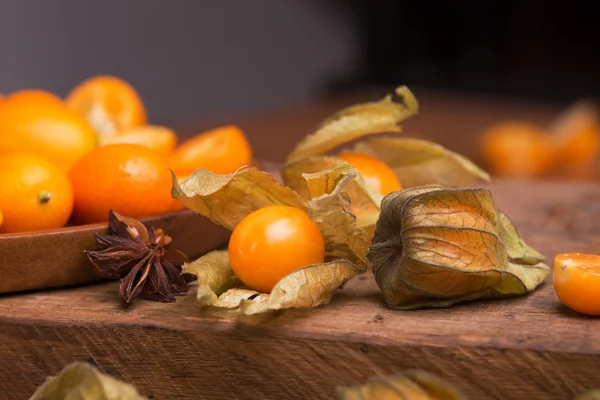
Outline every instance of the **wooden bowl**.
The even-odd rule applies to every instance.
[[[96,247],[94,236],[96,232],[107,233],[108,224],[91,224],[38,232],[18,234],[0,234],[0,293],[6,293],[37,289],[53,288],[87,283],[102,280],[95,272],[84,254],[84,250],[92,250]],[[225,244],[231,232],[220,227],[204,217],[189,210],[177,212],[144,218],[140,220],[156,228],[161,228],[174,239],[170,248],[182,250],[190,259],[194,259]]]

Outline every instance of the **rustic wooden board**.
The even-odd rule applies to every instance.
[[[16,292],[35,289],[63,287],[102,280],[100,279],[82,251],[95,249],[95,233],[107,233],[108,224],[98,223],[30,233],[16,234],[0,234],[0,293]],[[229,237],[230,232],[214,224],[207,218],[188,210],[142,218],[141,221],[157,228],[161,228],[174,239],[170,248],[180,250],[190,257],[196,258],[226,243]]]
[[[447,378],[462,388],[471,399],[570,399],[585,389],[600,385],[600,320],[577,315],[563,307],[556,298],[550,280],[531,296],[506,300],[473,303],[446,310],[392,311],[384,305],[372,277],[366,274],[355,279],[339,292],[331,303],[316,310],[290,310],[265,316],[220,319],[210,312],[196,308],[193,292],[170,304],[141,301],[126,309],[118,302],[116,282],[73,289],[0,298],[0,397],[7,399],[26,399],[48,374],[56,374],[64,365],[77,360],[90,362],[109,374],[134,384],[145,394],[157,399],[333,399],[335,386],[359,383],[375,375],[393,373],[409,368],[420,368]],[[498,203],[513,219],[527,240],[551,259],[556,253],[570,251],[600,252],[600,189],[597,185],[554,182],[539,183],[506,181],[490,184]]]

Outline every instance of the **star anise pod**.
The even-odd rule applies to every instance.
[[[98,247],[96,251],[85,251],[86,255],[93,265],[97,273],[105,278],[120,279],[119,295],[122,301],[128,304],[141,293],[152,299],[163,302],[175,301],[175,295],[187,292],[188,286],[185,277],[181,275],[181,265],[188,260],[185,255],[178,251],[169,251],[165,249],[172,240],[162,229],[156,229],[147,226],[135,219],[122,216],[111,210],[109,217],[109,235],[96,234],[96,243]]]

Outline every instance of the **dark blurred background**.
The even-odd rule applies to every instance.
[[[366,86],[392,86],[397,84],[542,102],[566,103],[585,96],[597,96],[600,92],[600,37],[592,2],[462,0],[458,1],[330,0],[102,0],[0,0],[0,92],[5,93],[24,87],[39,87],[64,95],[81,80],[97,74],[114,74],[131,82],[140,91],[154,123],[177,123],[204,116],[267,109]]]

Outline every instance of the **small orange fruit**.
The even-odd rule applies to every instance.
[[[596,255],[573,253],[564,253],[556,256],[555,259],[553,275],[554,287],[558,297],[568,307],[582,314],[595,315],[600,315],[600,256]]]
[[[556,120],[549,129],[550,134],[554,142],[556,152],[557,162],[559,166],[576,167],[584,167],[589,165],[595,161],[598,155],[600,148],[600,123],[596,108],[592,104],[585,102],[580,102],[572,106],[559,115]]]
[[[494,125],[485,132],[482,138],[482,151],[489,167],[496,173],[500,175],[519,177],[539,177],[549,172],[554,165],[555,156],[552,143],[548,135],[535,125],[525,122],[514,121]]]
[[[172,176],[165,161],[147,147],[131,144],[116,144],[96,148],[76,163],[69,173],[74,192],[75,200],[73,215],[76,222],[81,223],[90,223],[107,221],[111,209],[123,215],[134,218],[152,215],[171,211],[173,206],[173,200],[171,196]]]
[[[66,107],[62,99],[53,93],[39,89],[23,89],[12,93],[5,98],[5,104],[25,104],[30,105],[53,106]]]
[[[287,206],[270,206],[255,211],[248,215],[237,225],[232,233],[228,247],[229,258],[232,269],[238,278],[246,285],[260,292],[269,293],[278,281],[287,275],[299,269],[309,265],[324,262],[325,245],[323,237],[318,227],[303,210]]]
[[[96,146],[97,141],[95,133],[83,117],[69,110],[65,107],[58,107],[51,105],[16,103],[7,103],[0,110],[0,155],[17,152],[25,152],[37,154],[44,157],[58,166],[61,170],[66,171],[79,159]]]
[[[159,126],[145,125],[147,126],[130,127],[111,134],[102,135],[99,139],[101,145],[106,145],[122,143],[138,144],[150,148],[162,157],[166,159],[173,153],[177,143],[177,137],[173,130],[163,126]]]
[[[70,217],[73,205],[73,195],[70,183],[65,173],[48,161],[37,155],[22,153],[13,154],[0,156],[0,206],[4,220],[0,226],[0,233],[12,233],[57,228],[64,226]]]
[[[225,126],[208,131],[186,141],[176,148],[174,153],[170,160],[170,166],[178,175],[190,175],[198,169],[206,169],[217,174],[224,174],[233,173],[241,167],[250,164],[252,160],[252,152],[249,144],[243,132],[237,126]]]
[[[146,112],[144,104],[135,89],[129,84],[123,80],[112,76],[97,76],[84,81],[73,89],[66,98],[66,105],[73,110],[82,114],[97,132],[102,134],[109,133],[134,126],[146,125]]]
[[[400,190],[402,187],[394,171],[386,164],[377,158],[357,153],[340,153],[337,157],[352,165],[363,178],[368,183],[378,192],[384,196],[394,191]]]

